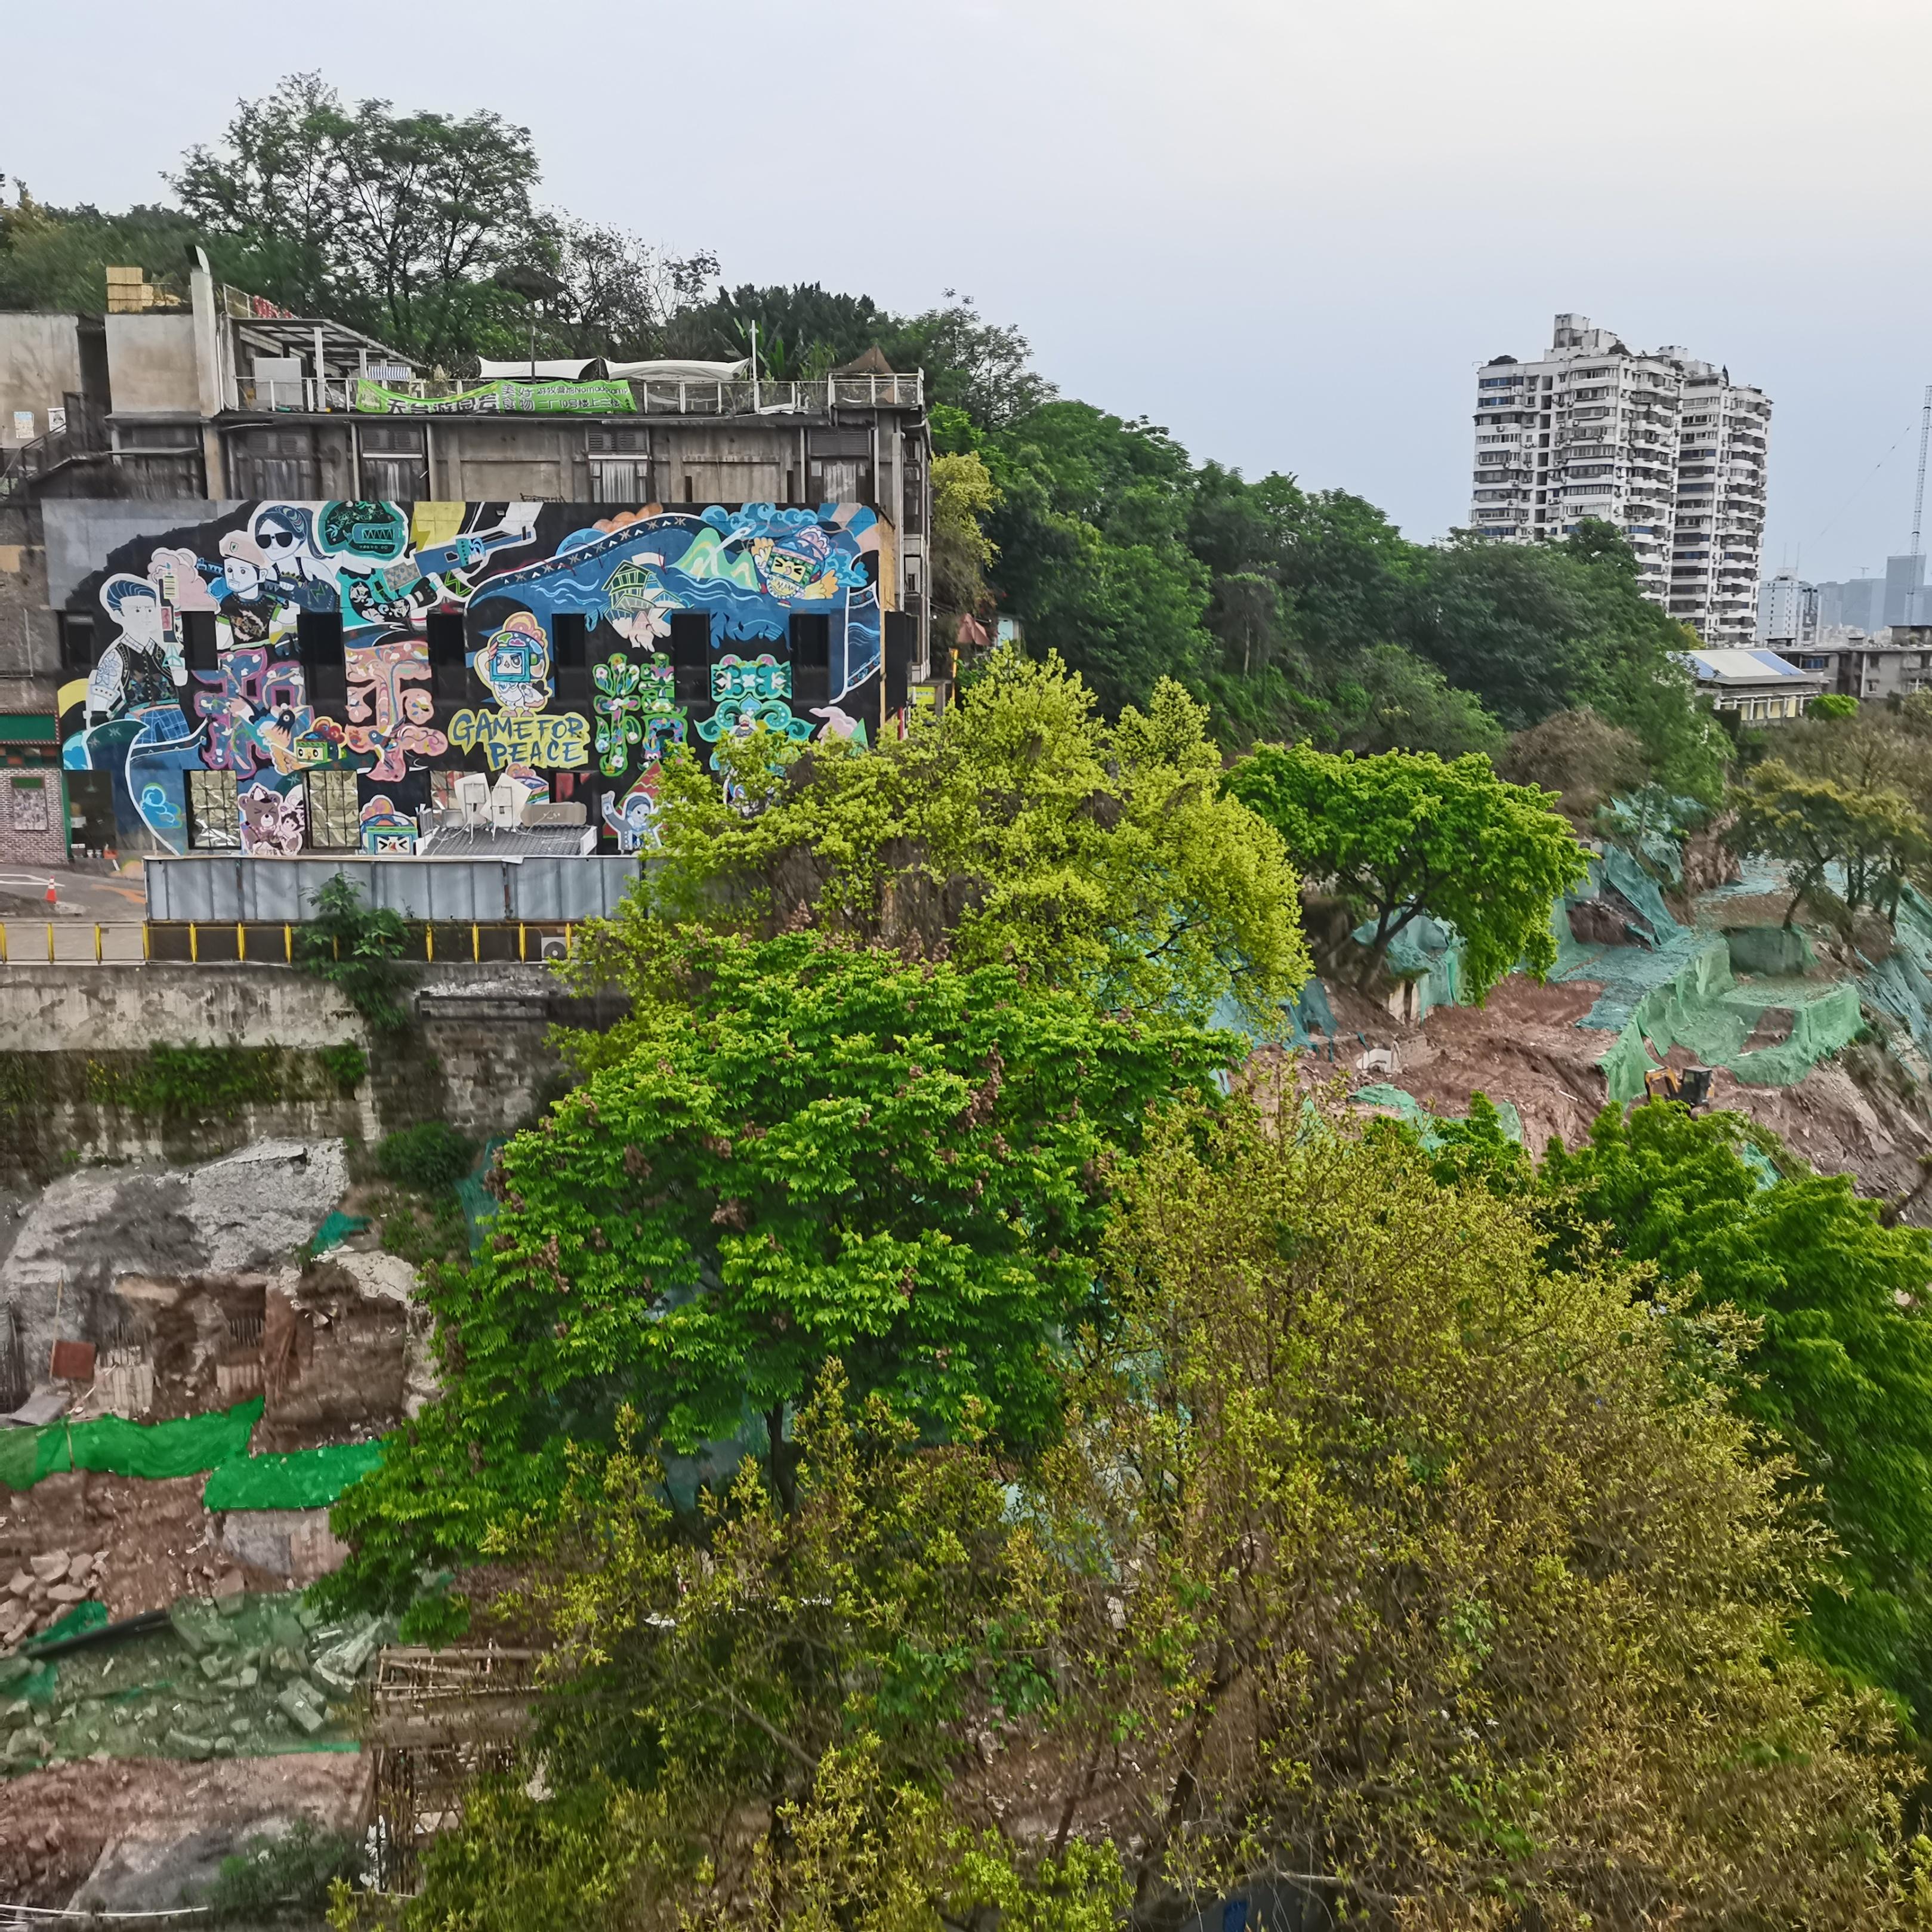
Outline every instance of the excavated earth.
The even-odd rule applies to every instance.
[[[332,1833],[354,1831],[368,1808],[371,1771],[368,1757],[353,1752],[316,1753],[198,1763],[160,1760],[74,1762],[19,1775],[0,1787],[0,1902],[36,1906],[128,1910],[163,1909],[212,1881],[222,1860],[254,1837],[275,1837],[301,1819]]]
[[[1597,1063],[1616,1036],[1579,1024],[1604,989],[1588,980],[1543,984],[1515,975],[1496,986],[1482,1007],[1438,1007],[1420,1025],[1406,1024],[1356,991],[1329,982],[1328,992],[1337,1023],[1337,1071],[1346,1070],[1352,1088],[1386,1079],[1442,1115],[1466,1116],[1474,1093],[1514,1104],[1522,1118],[1525,1145],[1539,1154],[1553,1137],[1575,1147],[1606,1103],[1604,1077]],[[1746,1084],[1722,1066],[1714,1070],[1710,1106],[1741,1113],[1774,1132],[1819,1172],[1850,1174],[1861,1193],[1896,1199],[1910,1193],[1922,1178],[1922,1161],[1932,1153],[1932,1120],[1927,1118],[1925,1091],[1899,1062],[1875,1046],[1853,1046],[1813,1068],[1803,1080],[1790,1088]],[[1922,1197],[1906,1209],[1906,1220],[1932,1226],[1932,1202]],[[1356,1065],[1376,1048],[1391,1058],[1392,1069]],[[1677,1067],[1694,1064],[1686,1049],[1674,1047],[1664,1059]],[[1305,1072],[1318,1076],[1329,1070],[1319,1053],[1309,1059]]]

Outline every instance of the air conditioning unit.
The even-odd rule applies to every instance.
[[[569,944],[566,937],[559,934],[546,934],[540,938],[540,957],[545,961],[560,961],[569,957]]]

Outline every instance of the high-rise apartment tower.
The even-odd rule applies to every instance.
[[[1580,314],[1558,314],[1548,353],[1527,363],[1505,355],[1478,371],[1472,524],[1478,532],[1518,543],[1561,539],[1587,517],[1616,525],[1635,550],[1643,592],[1710,643],[1748,645],[1755,639],[1771,403],[1765,395],[1676,346],[1637,352]]]

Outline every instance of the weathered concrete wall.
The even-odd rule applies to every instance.
[[[49,429],[48,410],[63,406],[65,395],[82,389],[77,316],[71,313],[10,313],[0,316],[0,442],[10,446],[22,440],[16,435],[14,416],[16,410],[32,412],[32,436],[44,435]]]
[[[146,413],[199,416],[200,404],[193,316],[184,312],[156,314],[110,314],[105,322],[112,396],[116,416]]]
[[[0,970],[0,1052],[134,1051],[154,1046],[321,1047],[352,1042],[368,1046],[368,1030],[352,1007],[332,985],[305,973],[249,964],[175,965],[156,962],[120,966],[13,964]]]
[[[82,579],[100,568],[116,548],[144,534],[194,528],[239,508],[238,502],[177,498],[124,501],[85,499],[49,500],[40,507],[45,533],[47,598],[54,606],[65,608]]]
[[[248,1120],[244,1139],[262,1132],[311,1136],[360,1132],[368,1137],[426,1118],[440,1118],[480,1137],[520,1126],[556,1087],[562,1066],[547,1037],[554,1023],[591,1028],[609,1024],[619,1007],[572,997],[546,967],[442,964],[420,970],[413,1002],[418,1023],[405,1035],[376,1036],[335,987],[308,974],[270,964],[152,963],[116,966],[20,964],[0,968],[0,1054],[95,1054],[169,1047],[279,1048],[309,1052],[352,1043],[367,1054],[371,1071],[346,1115],[341,1104],[319,1100],[315,1112]],[[99,1122],[75,1123],[86,1135],[74,1151],[92,1159],[183,1154],[154,1121],[126,1123],[125,1144],[103,1144]],[[241,1142],[221,1132],[206,1154]]]

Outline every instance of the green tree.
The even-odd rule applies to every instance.
[[[1364,651],[1332,688],[1328,725],[1344,749],[1370,754],[1396,751],[1428,752],[1451,760],[1477,752],[1493,757],[1504,748],[1504,734],[1476,698],[1450,685],[1438,669],[1396,644],[1383,644]]]
[[[742,804],[726,804],[715,781],[691,761],[670,760],[664,768],[662,846],[651,879],[604,933],[585,940],[586,974],[623,974],[629,950],[649,959],[658,917],[721,919],[767,932],[799,922],[974,964],[1009,960],[1040,982],[1078,988],[1100,1006],[1152,1012],[1177,1005],[1203,1016],[1226,996],[1265,1026],[1307,974],[1295,879],[1271,827],[1222,791],[1220,758],[1205,735],[1205,712],[1175,684],[1160,686],[1145,714],[1130,708],[1111,727],[1096,716],[1091,693],[1058,662],[1040,663],[999,652],[944,719],[861,754],[828,748],[783,766],[778,747],[755,737],[741,748]]]
[[[1840,868],[1845,889],[1838,903],[1846,918],[1864,906],[1892,916],[1904,880],[1932,854],[1924,820],[1904,793],[1886,784],[1866,786],[1829,777],[1802,776],[1778,758],[1755,765],[1730,796],[1734,820],[1726,836],[1733,850],[1785,862],[1792,892],[1784,917],[1788,926],[1808,896],[1828,904],[1826,875],[1831,868]]]
[[[1882,1223],[1878,1204],[1858,1198],[1846,1177],[1817,1175],[1774,1141],[1768,1144],[1782,1176],[1769,1186],[1743,1156],[1764,1134],[1732,1114],[1694,1118],[1681,1106],[1652,1106],[1600,1114],[1586,1146],[1571,1154],[1552,1142],[1541,1175],[1563,1254],[1586,1254],[1600,1228],[1626,1258],[1654,1268],[1667,1290],[1690,1296],[1695,1307],[1735,1309],[1759,1325],[1755,1346],[1728,1382],[1738,1408],[1760,1426],[1771,1450],[1790,1446],[1840,1552],[1811,1596],[1811,1634],[1822,1654],[1864,1682],[1886,1686],[1909,1702],[1922,1727],[1932,1718],[1932,1334],[1923,1300],[1932,1271],[1932,1234]]]
[[[47,208],[36,202],[22,182],[14,205],[0,201],[0,308],[99,313],[104,304],[107,266],[139,266],[156,286],[178,299],[184,299],[190,250],[196,239],[194,224],[177,210],[138,206],[123,214],[104,214],[90,206],[69,208]]]
[[[1291,859],[1312,883],[1331,882],[1360,919],[1373,926],[1364,956],[1364,984],[1379,970],[1392,940],[1426,911],[1462,935],[1468,986],[1478,999],[1520,962],[1538,976],[1556,961],[1550,914],[1555,899],[1584,878],[1588,862],[1573,833],[1542,792],[1503,783],[1486,758],[1472,754],[1446,764],[1432,754],[1391,753],[1361,758],[1296,746],[1260,746],[1228,773],[1228,788],[1280,832]]]
[[[1634,732],[1611,723],[1587,706],[1575,710],[1558,712],[1514,735],[1495,760],[1499,775],[1512,784],[1537,788],[1559,796],[1563,812],[1580,824],[1588,826],[1617,794],[1636,791],[1644,782],[1646,769],[1642,745]]]
[[[192,218],[255,264],[259,290],[304,314],[326,314],[362,324],[409,353],[446,361],[471,354],[478,335],[518,308],[517,298],[491,280],[496,270],[524,258],[542,237],[532,196],[539,168],[529,132],[485,111],[460,118],[428,112],[398,116],[378,99],[347,106],[317,74],[290,76],[270,95],[241,104],[218,146],[193,148],[170,183]]]
[[[992,595],[986,576],[998,553],[985,531],[985,520],[999,502],[999,492],[981,458],[974,452],[936,454],[932,465],[932,514],[930,547],[934,622],[950,644],[961,618],[984,614]]]
[[[1817,1546],[1778,1496],[1779,1476],[1699,1372],[1726,1360],[1726,1328],[1640,1302],[1638,1280],[1580,1251],[1567,1268],[1546,1268],[1534,1203],[1440,1181],[1407,1132],[1313,1120],[1294,1136],[1237,1106],[1210,1123],[1172,1117],[1149,1138],[1107,1256],[1112,1325],[1087,1354],[1065,1438],[1046,1458],[1036,1534],[1067,1559],[1052,1726],[1071,1830],[1106,1829],[1125,1846],[1144,1923],[1165,1898],[1210,1897],[1248,1874],[1292,1874],[1349,1920],[1467,1926],[1740,1923],[1850,1926],[1903,1918],[1910,1879],[1895,1805],[1912,1775],[1888,1749],[1880,1700],[1838,1690],[1790,1640]]]
[[[690,931],[662,934],[653,973],[630,956],[633,1016],[596,1045],[589,1077],[499,1157],[501,1208],[476,1265],[434,1291],[448,1391],[335,1510],[338,1531],[359,1544],[343,1587],[404,1590],[418,1563],[474,1553],[490,1522],[551,1498],[568,1442],[606,1442],[623,1404],[699,1472],[736,1462],[735,1437],[767,1457],[780,1492],[790,1493],[789,1418],[836,1354],[860,1391],[890,1390],[904,1413],[938,1429],[976,1413],[1015,1442],[1039,1439],[1056,1426],[1052,1340],[1094,1295],[1094,1258],[1118,1157],[1137,1145],[1148,1107],[1174,1093],[1206,1091],[1232,1042],[1162,1012],[1114,1018],[1010,967],[910,962],[803,932],[762,942]]]

